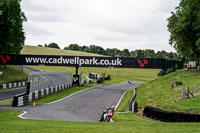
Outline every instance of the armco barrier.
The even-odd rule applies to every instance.
[[[19,95],[18,95],[14,97],[13,101],[12,106],[17,107],[26,105],[33,101],[42,97],[48,96],[49,95],[63,90],[68,88],[72,87],[72,82],[71,82],[67,84],[64,84],[54,87],[43,89],[39,91],[36,91],[32,93],[26,94],[27,93]]]
[[[26,81],[22,81],[20,82],[16,82],[12,83],[2,84],[0,85],[0,89],[14,88],[18,87],[22,87],[26,85]]]
[[[180,112],[174,112],[164,111],[158,108],[148,106],[144,108],[143,115],[147,117],[152,118],[152,119],[164,122],[200,122],[200,114],[188,114]]]

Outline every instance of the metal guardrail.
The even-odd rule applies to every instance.
[[[33,92],[41,90],[41,89],[54,87],[59,85],[68,83],[72,82],[72,72],[30,72],[28,76],[28,80],[30,83],[30,92]]]

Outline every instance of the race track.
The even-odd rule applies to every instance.
[[[26,92],[26,88],[18,88],[20,89],[15,89],[3,91],[0,92],[0,101],[11,99],[16,95],[21,94]]]
[[[25,111],[27,112],[22,115],[19,116],[26,119],[50,120],[54,120],[75,121],[99,121],[99,119],[102,113],[102,111],[112,106],[113,105],[117,105],[118,102],[121,97],[127,90],[135,88],[144,82],[135,82],[131,84],[131,85],[126,82],[122,83],[113,85],[103,85],[86,90],[75,94],[71,96],[55,102],[47,104],[39,104],[39,106],[36,102],[36,107],[31,106],[31,105],[23,107],[22,107],[0,106],[0,110],[20,110]],[[19,94],[25,92],[25,88],[21,89],[13,90],[8,91],[0,92],[0,101],[8,99],[13,98],[14,95]],[[53,79],[51,79],[47,76],[44,77],[47,79],[47,82],[50,82],[51,80],[55,82],[59,82],[59,80]],[[38,71],[38,70],[27,67],[27,68],[32,70],[33,71]]]
[[[26,108],[27,113],[21,116],[27,119],[51,120],[56,120],[77,121],[98,121],[103,110],[114,105],[116,105],[119,100],[125,91],[136,87],[143,83],[139,82],[136,82],[131,85],[127,83],[123,83],[114,85],[105,85],[97,87],[92,88],[76,94],[72,96],[50,104],[42,104],[35,107],[30,107]]]

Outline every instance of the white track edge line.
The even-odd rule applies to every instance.
[[[22,119],[26,119],[26,118],[22,116],[24,115],[28,112],[26,111],[25,111],[21,114],[17,116],[20,117]]]
[[[121,97],[118,102],[116,106],[115,107],[115,111],[117,109],[123,97],[126,93],[128,90],[126,90]]]
[[[44,103],[47,104],[52,104],[60,101],[68,98],[79,93],[92,89],[96,87],[98,87],[103,86],[101,85],[99,86],[97,86],[90,88],[79,91],[68,96],[55,101],[48,103]]]

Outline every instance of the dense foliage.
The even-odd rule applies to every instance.
[[[94,45],[86,46],[80,46],[77,44],[71,44],[63,49],[67,50],[71,50],[87,52],[92,53],[106,55],[114,57],[127,57],[144,58],[163,58],[173,60],[180,60],[183,58],[178,54],[173,52],[169,52],[169,53],[163,50],[161,51],[155,52],[155,51],[151,49],[139,50],[129,51],[128,49],[120,50],[116,48],[112,48],[112,49],[109,48],[105,49],[99,46]]]
[[[176,9],[176,12],[172,12],[172,14],[170,18],[168,20],[168,29],[170,33],[171,33],[169,42],[177,51],[183,55],[189,60],[195,60],[199,62],[200,60],[200,14],[200,0],[181,0],[180,4],[179,5]]]
[[[25,34],[23,30],[23,21],[26,21],[26,18],[24,14],[21,10],[20,4],[20,0],[0,0],[0,53],[3,54],[7,54],[20,53],[21,50],[24,44],[25,38]]]
[[[58,46],[59,45],[55,43],[51,43],[47,46],[50,48],[55,48],[60,49],[60,47]]]

